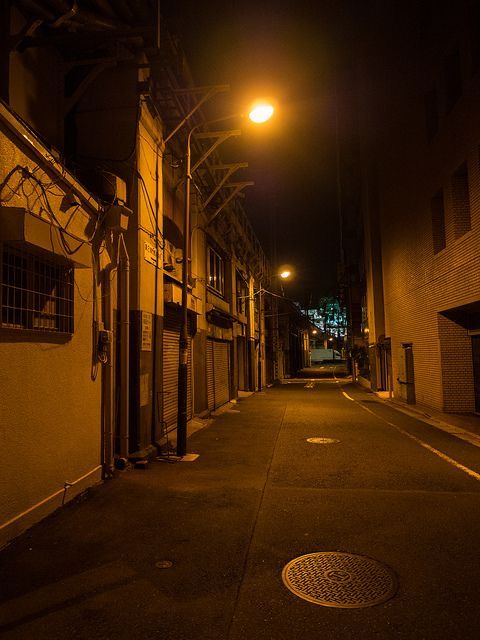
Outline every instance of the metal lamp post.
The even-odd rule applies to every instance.
[[[180,326],[179,349],[178,384],[178,406],[177,429],[177,456],[184,456],[186,452],[187,426],[187,398],[188,376],[188,266],[190,258],[190,195],[191,173],[191,136],[197,127],[193,127],[188,133],[187,140],[185,162],[185,190],[184,213],[184,223],[182,269],[181,325]]]
[[[192,136],[197,129],[212,124],[238,117],[242,114],[233,114],[203,123],[198,124],[191,128],[187,136],[185,159],[185,186],[184,209],[184,234],[183,241],[182,274],[181,319],[179,342],[178,389],[177,438],[177,456],[182,457],[186,455],[187,449],[187,403],[188,381],[188,282],[190,255],[190,188],[192,180],[191,153],[191,142]],[[273,107],[262,103],[256,103],[249,114],[250,121],[257,123],[262,123],[268,120],[273,113]],[[195,168],[204,161],[218,144],[214,144],[202,157],[196,164]],[[230,135],[238,135],[238,131],[232,131]],[[247,185],[252,183],[243,183]]]

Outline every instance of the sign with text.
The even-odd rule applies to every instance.
[[[156,266],[157,266],[157,259],[158,253],[156,247],[149,243],[145,241],[144,242],[144,259],[148,262]]]
[[[142,318],[141,341],[141,351],[152,351],[152,328],[153,324],[152,320],[153,318],[152,313],[148,312],[142,311],[141,318]]]

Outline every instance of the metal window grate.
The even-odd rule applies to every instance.
[[[23,250],[4,245],[2,250],[1,271],[1,326],[8,329],[68,333],[73,333],[73,267],[59,262],[41,257]]]

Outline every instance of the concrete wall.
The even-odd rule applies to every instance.
[[[73,483],[84,476],[82,480],[66,491],[66,500],[101,478],[101,389],[100,376],[92,380],[92,346],[93,280],[91,268],[79,268],[75,271],[74,306],[74,331],[71,337],[33,331],[29,332],[0,329],[0,388],[1,392],[0,415],[0,444],[2,451],[0,506],[0,544],[17,534],[30,524],[62,504],[63,488],[66,482]],[[61,221],[67,220],[59,207],[66,186],[51,172],[8,131],[0,126],[0,184],[17,164],[26,167],[45,183],[56,180],[55,189],[48,191],[49,205]],[[18,187],[17,174],[13,173],[2,191],[2,198],[9,207],[26,207],[34,217],[41,217],[41,198],[26,197]],[[78,234],[83,233],[91,215],[79,207],[69,230]],[[32,180],[26,179],[24,183],[25,194],[35,193]],[[74,247],[79,243],[72,240]]]

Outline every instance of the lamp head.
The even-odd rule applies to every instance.
[[[253,104],[250,110],[249,115],[249,119],[253,122],[259,124],[263,123],[269,120],[272,116],[274,112],[274,107],[266,101],[258,101]]]

